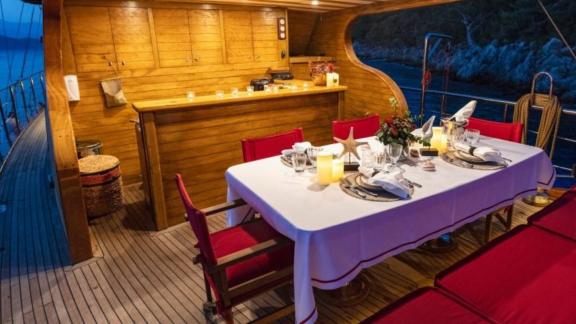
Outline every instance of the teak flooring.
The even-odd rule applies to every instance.
[[[19,141],[0,178],[0,203],[8,206],[5,212],[0,211],[1,317],[3,323],[132,323],[203,323],[202,304],[204,299],[203,284],[200,268],[193,263],[195,237],[186,223],[161,232],[151,232],[151,216],[138,185],[125,187],[125,208],[119,212],[92,222],[91,229],[96,257],[79,265],[69,266],[64,228],[58,213],[54,191],[51,186],[44,118],[41,114]],[[367,317],[391,302],[419,287],[431,284],[435,274],[477,249],[479,245],[467,231],[455,235],[460,247],[452,252],[433,256],[419,250],[410,251],[389,259],[366,271],[374,283],[370,295],[362,304],[352,307],[336,307],[319,300],[320,323],[355,323]],[[282,306],[286,301],[274,291],[235,308],[235,318],[237,322],[245,323]],[[518,202],[514,219],[515,225],[523,223],[536,209]],[[224,218],[217,215],[209,224],[213,231],[225,226]],[[495,223],[494,236],[503,233],[503,227]],[[477,225],[481,230],[483,223],[481,219]],[[294,319],[288,318],[283,321],[289,323]]]

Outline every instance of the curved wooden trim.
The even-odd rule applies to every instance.
[[[47,129],[49,140],[49,146],[52,154],[56,177],[58,181],[58,187],[60,202],[60,206],[66,228],[69,250],[72,263],[76,263],[92,258],[92,251],[87,219],[81,190],[79,168],[76,153],[75,140],[63,76],[62,49],[62,21],[63,7],[62,0],[45,0],[43,5],[44,11],[44,42],[47,108]]]
[[[344,37],[345,51],[350,61],[353,65],[357,67],[365,70],[371,73],[376,77],[387,84],[391,89],[394,95],[399,102],[400,106],[407,110],[408,110],[408,104],[404,95],[402,91],[396,82],[392,78],[382,71],[365,64],[358,58],[353,47],[352,42],[351,28],[356,21],[363,16],[356,16],[349,19],[346,24]]]

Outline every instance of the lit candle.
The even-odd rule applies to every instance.
[[[442,143],[444,142],[446,138],[443,132],[443,128],[441,127],[434,127],[433,130],[433,136],[430,141],[431,147],[437,150],[441,153],[442,153],[442,147],[447,145]]]
[[[317,156],[317,175],[319,184],[324,185],[329,185],[332,181],[333,173],[332,168],[333,170],[333,157],[331,153],[327,152],[319,152]]]
[[[344,175],[344,161],[340,159],[336,159],[332,161],[332,181],[335,182],[339,181]]]

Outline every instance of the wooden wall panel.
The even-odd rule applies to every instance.
[[[320,18],[320,14],[297,11],[288,11],[289,36],[290,52],[292,56],[307,55],[309,54],[309,45],[316,26]]]
[[[254,41],[252,31],[252,26],[251,11],[224,11],[223,15],[225,40],[226,42],[226,54],[228,63],[245,63],[254,61]]]
[[[75,133],[78,140],[95,139],[102,141],[104,153],[116,156],[120,159],[124,180],[127,184],[140,181],[140,169],[134,127],[130,120],[138,117],[131,107],[131,102],[185,96],[187,90],[193,90],[199,95],[210,94],[217,90],[229,91],[234,87],[242,88],[249,84],[250,80],[265,75],[269,67],[288,67],[288,59],[280,59],[280,51],[288,46],[286,41],[272,40],[271,30],[263,28],[252,32],[252,19],[259,25],[271,27],[278,17],[286,17],[286,11],[279,9],[267,10],[247,8],[239,11],[238,7],[211,9],[202,9],[197,5],[172,5],[147,2],[134,2],[134,7],[126,7],[119,3],[93,1],[69,0],[65,9],[70,27],[64,48],[69,47],[63,54],[66,73],[78,75],[81,101],[70,104]],[[129,102],[126,106],[106,109],[98,81],[115,76],[113,69],[106,64],[108,60],[120,63],[118,69],[123,81],[124,91]],[[254,43],[239,45],[230,53],[226,51],[226,40],[242,39],[242,37],[257,40],[261,60],[255,61]],[[243,36],[230,27],[226,38],[224,25],[226,13],[228,18],[243,17],[239,24],[250,28],[247,36]],[[274,55],[270,52],[275,46],[278,52]],[[233,62],[225,62],[229,53]],[[249,55],[245,51],[242,46],[247,48]]]

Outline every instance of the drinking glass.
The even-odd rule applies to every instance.
[[[215,93],[216,97],[221,98],[225,97],[224,96],[224,91],[220,90],[217,90]]]
[[[254,94],[254,86],[248,86],[246,89],[248,95],[250,96]]]
[[[292,161],[292,165],[294,169],[297,173],[303,172],[306,168],[307,159],[307,155],[305,153],[295,152],[294,152],[291,157]]]
[[[387,153],[392,163],[392,168],[397,168],[396,164],[400,158],[405,148],[401,145],[396,143],[392,143],[387,146]]]
[[[306,152],[307,156],[313,167],[314,168],[316,168],[317,159],[318,153],[322,151],[322,148],[316,147],[309,147]]]
[[[187,99],[187,100],[191,101],[195,99],[195,92],[193,91],[187,91],[186,95]]]
[[[372,168],[376,167],[376,157],[375,155],[369,147],[364,146],[362,147],[361,148],[361,166],[367,168]]]
[[[465,137],[467,142],[471,145],[476,145],[479,141],[480,135],[480,131],[475,129],[467,129],[465,132]]]
[[[239,89],[237,88],[233,88],[232,87],[231,92],[232,97],[238,97],[239,95]]]
[[[270,93],[271,91],[270,86],[268,85],[264,85],[264,92],[266,93]]]

